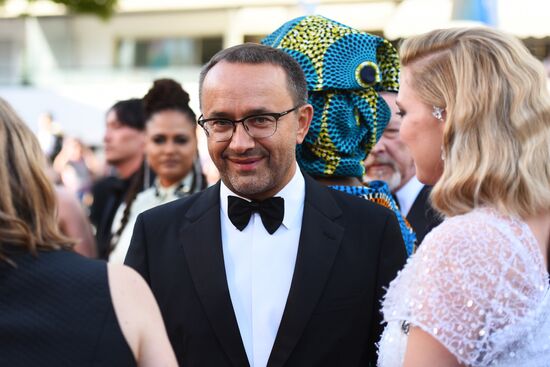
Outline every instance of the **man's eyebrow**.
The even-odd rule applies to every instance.
[[[270,113],[274,113],[274,111],[272,110],[270,110],[264,107],[258,107],[260,108],[255,108],[248,110],[247,111],[246,115],[248,116],[252,115]]]
[[[237,116],[240,118],[256,115],[269,113],[273,113],[274,112],[263,107],[257,107],[259,108],[254,108],[247,110],[246,111],[242,116]],[[221,111],[212,111],[206,118],[217,118],[230,119],[234,119],[233,115],[229,113]]]
[[[203,115],[204,118],[221,118],[230,119],[231,116],[225,112],[221,111],[212,111],[212,112],[207,115],[209,116],[205,116]]]

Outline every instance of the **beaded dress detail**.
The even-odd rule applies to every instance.
[[[410,257],[405,267],[391,284],[383,302],[384,319],[388,323],[380,341],[378,366],[383,367],[402,366],[407,340],[409,326],[417,326],[434,337],[463,363],[469,366],[533,366],[550,366],[550,302],[549,279],[540,248],[528,226],[519,219],[501,214],[493,209],[481,208],[464,215],[449,218],[428,234],[416,253]]]

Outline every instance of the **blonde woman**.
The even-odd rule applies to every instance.
[[[401,85],[397,100],[402,117],[401,138],[408,146],[414,158],[419,179],[426,184],[435,184],[432,194],[433,205],[447,217],[442,224],[425,237],[423,244],[390,286],[383,305],[384,318],[388,323],[380,343],[379,366],[548,366],[550,353],[550,298],[548,268],[550,229],[550,100],[542,66],[518,40],[490,28],[439,30],[404,41],[400,51],[402,66]]]
[[[0,323],[0,365],[8,366],[178,366],[170,346],[158,307],[147,285],[136,272],[127,267],[84,258],[71,250],[70,240],[61,234],[57,224],[55,191],[45,173],[45,159],[36,138],[5,101],[0,99]]]

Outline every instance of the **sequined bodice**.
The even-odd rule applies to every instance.
[[[518,219],[502,215],[492,209],[484,208],[475,210],[467,214],[447,219],[427,236],[417,252],[409,260],[406,266],[391,284],[383,302],[384,319],[388,323],[380,341],[378,366],[383,367],[402,366],[407,340],[408,325],[414,325],[431,334],[463,363],[470,366],[550,366],[550,295],[548,276],[540,248],[527,225]]]

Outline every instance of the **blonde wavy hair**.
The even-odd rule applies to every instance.
[[[520,41],[503,33],[487,28],[458,28],[435,31],[408,39],[399,47],[402,66],[407,67],[411,82],[411,86],[422,101],[430,106],[445,107],[446,115],[442,147],[445,157],[443,174],[431,192],[432,204],[445,215],[450,216],[466,213],[479,206],[490,206],[508,214],[526,217],[550,210],[550,99],[542,64],[534,58]]]
[[[0,98],[0,259],[9,261],[5,251],[5,245],[21,247],[35,254],[38,249],[58,249],[71,247],[72,241],[62,235],[58,227],[56,214],[57,210],[57,204],[54,189],[45,172],[45,157],[35,136],[17,115],[8,103]]]

